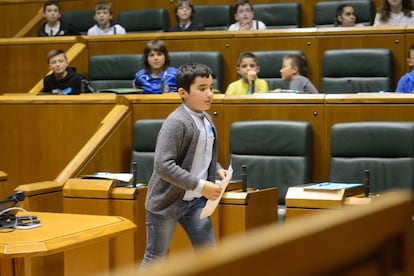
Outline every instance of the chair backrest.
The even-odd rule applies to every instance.
[[[258,74],[259,78],[266,80],[268,83],[270,91],[277,88],[289,89],[289,83],[282,80],[280,72],[283,62],[283,57],[289,54],[299,54],[303,55],[303,51],[293,50],[278,50],[274,51],[257,51],[253,52],[256,56],[260,67],[260,71]]]
[[[320,89],[321,93],[347,93],[368,92],[391,91],[393,83],[393,56],[390,49],[374,48],[359,48],[355,49],[338,49],[325,51],[322,57],[322,67]]]
[[[223,57],[221,53],[216,51],[178,51],[174,52],[169,52],[170,58],[170,66],[178,67],[183,64],[187,63],[196,62],[204,64],[208,66],[213,71],[214,87],[217,91],[222,91],[223,79]]]
[[[344,183],[363,183],[364,174],[364,170],[370,170],[370,187],[372,192],[380,192],[392,188],[403,188],[414,189],[414,122],[351,122],[349,123],[339,123],[332,126],[331,131],[331,140],[330,181]]]
[[[155,147],[158,134],[164,121],[163,119],[140,119],[135,122],[133,127],[132,148],[131,165],[133,161],[136,162],[138,170],[137,171],[137,176],[139,181],[147,185],[153,171],[153,166],[155,151]]]
[[[119,12],[118,17],[118,23],[125,28],[127,33],[152,32],[161,32],[168,31],[169,23],[169,18],[168,11],[164,8],[155,8],[151,9],[132,10],[124,11]]]
[[[234,122],[230,128],[230,161],[234,171],[233,175],[233,179],[241,179],[241,165],[247,165],[247,186],[261,189],[273,187],[278,187],[279,199],[279,204],[284,204],[286,192],[289,186],[304,184],[310,182],[311,172],[312,132],[312,127],[309,122],[295,121],[260,120],[258,121],[244,121]]]
[[[227,30],[233,21],[232,8],[230,5],[218,4],[211,5],[194,5],[195,14],[193,16],[193,21],[204,24],[205,30]]]
[[[335,25],[336,13],[337,7],[343,4],[349,4],[354,8],[356,17],[356,23],[361,23],[367,26],[371,26],[373,23],[375,15],[375,9],[374,4],[372,0],[352,0],[346,1],[340,0],[342,1],[323,1],[315,3],[314,8],[314,27],[334,27]]]
[[[66,23],[70,24],[79,31],[83,35],[87,34],[88,29],[97,23],[93,17],[93,11],[91,10],[78,10],[76,11],[67,11],[62,13],[61,20]]]
[[[254,11],[255,19],[262,21],[268,29],[279,28],[297,28],[301,27],[301,3],[277,3],[255,4],[254,7]]]
[[[134,76],[138,69],[142,67],[142,54],[108,54],[104,55],[97,55],[89,57],[88,72],[88,78],[92,87],[96,90],[100,90],[116,88],[132,88]]]

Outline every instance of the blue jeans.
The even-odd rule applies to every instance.
[[[142,269],[152,261],[167,256],[168,250],[177,222],[182,226],[190,240],[193,247],[208,246],[215,247],[215,241],[214,232],[210,218],[211,217],[200,219],[200,214],[206,202],[205,197],[193,199],[192,201],[182,201],[179,206],[177,213],[175,217],[166,217],[157,215],[147,211],[146,214],[146,230],[147,236],[146,249],[141,266]]]

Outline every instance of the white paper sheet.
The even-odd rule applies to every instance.
[[[212,215],[212,214],[216,208],[222,197],[226,188],[230,181],[232,177],[233,171],[231,165],[230,165],[227,171],[227,175],[226,176],[218,185],[222,186],[222,190],[220,196],[215,200],[208,200],[200,215],[200,219],[202,219]]]

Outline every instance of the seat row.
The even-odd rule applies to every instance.
[[[331,127],[330,172],[328,181],[340,183],[364,183],[365,171],[370,171],[370,193],[379,193],[389,189],[396,188],[414,190],[414,122],[374,122],[363,122],[337,123]],[[284,205],[287,189],[292,186],[306,184],[311,182],[312,159],[312,126],[310,122],[300,121],[274,120],[255,121],[239,121],[231,124],[229,144],[230,156],[230,163],[234,170],[233,179],[241,179],[241,165],[247,165],[247,187],[261,189],[278,187],[278,205]],[[156,138],[163,123],[163,119],[142,119],[135,122],[133,130],[132,156],[131,162],[136,162],[139,168],[138,175],[141,182],[148,183],[153,167]]]
[[[326,93],[347,93],[393,91],[393,54],[388,48],[365,49],[351,49],[329,50],[324,52],[322,60],[322,69],[320,91]],[[143,54],[107,54],[89,57],[88,72],[88,77],[92,86],[96,91],[117,88],[131,88],[135,73],[142,67]],[[182,64],[192,62],[197,62],[205,64],[213,70],[214,87],[216,90],[224,92],[228,84],[223,83],[223,55],[217,51],[176,51],[170,53],[171,66],[178,67]],[[288,83],[282,80],[280,70],[284,56],[288,54],[303,54],[303,52],[295,50],[254,51],[260,66],[259,77],[267,81],[271,90],[277,88],[288,89]]]
[[[168,31],[169,27],[169,15],[167,9],[163,8],[151,8],[147,9],[120,11],[117,17],[117,22],[126,28],[128,33],[149,32],[161,32]],[[255,18],[262,21],[269,29],[280,28],[298,28],[302,26],[301,21],[301,4],[296,2],[287,2],[285,3],[276,3],[254,4],[254,8]],[[230,5],[214,4],[216,5],[194,5],[195,12],[193,21],[204,24],[206,30],[226,30],[234,22],[233,7]],[[323,1],[315,4],[314,9],[314,25],[318,27],[324,27],[334,26],[336,10],[339,5],[343,4],[343,1]],[[80,10],[78,11],[67,11],[62,14],[62,20],[71,24],[79,30],[82,34],[86,34],[88,29],[96,23],[92,16],[93,12],[89,10]],[[372,25],[374,19],[375,11],[374,5],[372,0],[351,0],[346,2],[354,6],[356,12],[357,22],[366,25]]]

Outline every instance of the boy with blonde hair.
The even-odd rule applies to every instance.
[[[115,23],[112,19],[112,4],[105,1],[100,2],[96,3],[94,11],[94,19],[96,20],[97,24],[93,26],[88,30],[87,35],[103,35],[122,34],[126,34],[126,29],[119,24]]]

